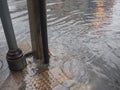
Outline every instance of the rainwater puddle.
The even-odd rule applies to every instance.
[[[120,88],[120,52],[120,34],[119,36],[120,28],[120,1],[118,0],[62,0],[47,0],[47,12],[48,30],[49,48],[51,57],[49,65],[42,65],[38,59],[37,61],[32,58],[27,59],[28,63],[28,67],[23,71],[23,75],[17,75],[22,76],[20,80],[13,77],[13,84],[8,85],[12,88],[15,82],[20,81],[16,86],[20,86],[19,90],[119,90]],[[18,39],[22,41],[27,40],[29,35],[22,40],[19,38],[24,36],[24,33],[22,33],[21,29],[28,33],[29,31],[25,28],[28,28],[28,20],[25,1],[23,0],[22,1],[12,0],[10,3],[11,11],[11,15],[15,24],[16,32],[18,36]],[[21,27],[16,25],[15,20],[20,21],[20,25],[25,25],[25,27]],[[14,6],[12,6],[12,2],[14,2]],[[12,90],[14,89],[9,89]]]

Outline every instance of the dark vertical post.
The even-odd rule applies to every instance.
[[[30,29],[31,41],[33,54],[34,58],[39,59],[43,59],[43,46],[42,42],[41,29],[40,15],[39,11],[40,13],[39,8],[39,0],[27,0],[28,12],[29,17]]]
[[[40,12],[40,16],[41,26],[42,40],[43,44],[44,58],[44,62],[45,64],[49,63],[49,56],[48,45],[48,41],[47,28],[47,22],[46,9],[46,0],[39,0]]]
[[[11,19],[8,7],[7,0],[0,0],[0,15],[3,27],[7,42],[9,50],[6,56],[10,70],[17,71],[24,69],[26,65],[26,61],[24,55],[23,57],[22,51],[18,48],[17,43],[16,41],[14,32]]]
[[[46,11],[46,5],[45,0],[27,0],[28,6],[28,10],[29,16],[30,28],[31,38],[33,53],[35,57],[36,55],[36,58],[40,58],[38,59],[44,58],[44,63],[47,64],[49,63],[49,59],[48,48],[48,43],[47,30],[47,26]]]

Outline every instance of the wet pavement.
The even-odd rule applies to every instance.
[[[25,0],[18,1],[16,0],[8,0],[9,4],[9,6],[10,10],[13,23],[14,29],[16,35],[18,46],[22,49],[25,54],[31,51],[30,37],[29,30],[29,26],[28,17],[26,5]],[[9,75],[10,74],[6,60],[6,54],[8,50],[7,44],[6,41],[3,30],[1,23],[1,20],[0,23],[0,87],[1,85],[6,79]]]
[[[48,31],[49,47],[51,56],[49,65],[45,65],[41,64],[41,60],[36,60],[31,57],[27,58],[28,65],[23,72],[13,73],[8,73],[7,65],[2,66],[3,61],[5,62],[4,58],[5,52],[0,52],[1,56],[3,55],[3,60],[0,64],[0,68],[2,71],[4,76],[0,76],[5,80],[0,79],[1,80],[6,82],[1,86],[0,90],[120,90],[120,28],[120,7],[119,9],[120,4],[120,0],[62,0],[47,0],[47,9],[48,27]],[[29,31],[28,18],[25,0],[18,1],[16,0],[9,0],[9,3],[11,11],[12,18],[19,46],[24,50],[28,51],[31,47],[29,43],[30,41]],[[1,29],[0,42],[0,50],[7,51],[7,46],[5,40],[3,40],[4,35],[2,29]]]

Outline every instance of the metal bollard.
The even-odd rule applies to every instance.
[[[44,63],[47,64],[49,63],[49,56],[48,43],[48,39],[47,35],[48,37],[47,32],[47,24],[46,11],[46,0],[39,0],[40,6],[40,15],[41,27],[42,39],[43,45],[44,59]]]
[[[0,15],[3,27],[7,42],[9,50],[6,56],[7,60],[10,70],[14,71],[18,71],[24,69],[26,66],[27,65],[26,60],[21,50],[18,48],[14,32],[11,19],[9,10],[7,0],[0,0]]]

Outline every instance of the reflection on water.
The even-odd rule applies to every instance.
[[[106,6],[105,3],[106,2],[101,1],[97,2],[96,1],[96,5],[97,9],[96,7],[95,21],[93,23],[94,27],[98,27],[97,28],[104,26],[105,23],[104,22],[108,20],[109,18],[110,20],[110,13],[108,13],[111,9],[113,7],[108,6],[110,5]],[[112,3],[113,3],[113,2],[112,1]]]
[[[95,27],[101,27],[102,25],[102,21],[104,21],[106,17],[106,15],[104,7],[104,2],[102,0],[101,2],[97,2],[96,4],[97,6],[95,18],[96,17],[95,23],[94,21],[93,24]]]
[[[89,15],[86,15],[85,21],[90,22],[88,23],[92,23],[93,26],[91,26],[97,28],[104,27],[106,25],[110,24],[111,20],[110,22],[111,17],[111,13],[112,13],[111,9],[112,9],[114,3],[113,0],[109,1],[109,4],[107,0],[105,1],[96,1],[98,2],[94,1],[89,1],[89,5],[87,14]]]

